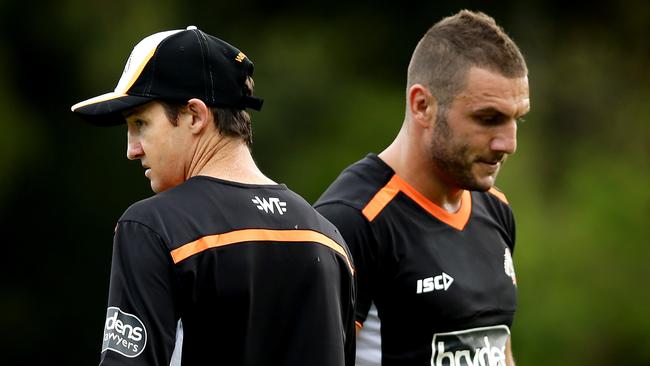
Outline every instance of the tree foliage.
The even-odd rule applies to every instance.
[[[365,2],[346,4],[297,2],[281,5],[252,0],[243,5],[232,3],[165,1],[95,1],[65,0],[37,5],[12,0],[0,3],[0,106],[5,114],[0,120],[0,202],[5,254],[0,301],[4,322],[1,342],[5,364],[87,364],[97,361],[107,292],[113,227],[127,205],[152,194],[138,164],[125,161],[125,131],[119,127],[103,129],[86,126],[68,111],[75,102],[113,89],[132,46],[143,37],[157,31],[195,25],[240,47],[255,63],[256,94],[265,98],[264,111],[253,114],[255,157],[263,170],[313,202],[344,167],[369,152],[379,152],[391,142],[403,120],[406,65],[417,40],[435,21],[464,7],[482,10],[495,17],[520,46],[529,63],[532,111],[520,129],[518,151],[507,163],[497,185],[506,192],[516,214],[519,229],[515,257],[519,288],[519,307],[513,331],[513,349],[520,365],[648,365],[650,317],[646,314],[650,301],[645,282],[650,276],[648,236],[650,132],[649,12],[646,3],[623,2],[582,7],[538,1],[491,4],[464,2],[433,3],[415,8],[408,2]]]

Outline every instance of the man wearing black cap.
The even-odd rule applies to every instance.
[[[352,365],[354,357],[354,272],[347,247],[335,228],[318,214],[299,196],[282,184],[276,184],[258,169],[251,156],[251,122],[245,108],[261,109],[262,100],[252,96],[252,62],[236,48],[193,27],[182,30],[160,32],[145,38],[134,48],[114,91],[77,104],[71,110],[93,124],[112,125],[126,122],[128,139],[127,158],[140,161],[156,195],[134,204],[122,215],[116,227],[107,314],[105,323],[101,359],[101,365],[206,365]]]

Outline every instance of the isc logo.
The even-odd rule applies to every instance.
[[[436,290],[442,290],[447,291],[447,290],[453,282],[454,280],[451,276],[443,272],[441,275],[436,276],[418,280],[416,293],[419,294],[429,292]]]

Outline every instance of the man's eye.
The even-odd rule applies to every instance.
[[[495,115],[483,115],[485,116],[480,116],[478,117],[479,121],[483,123],[484,124],[495,124],[499,122],[499,117]]]

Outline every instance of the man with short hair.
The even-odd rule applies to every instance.
[[[127,158],[141,162],[155,195],[130,206],[119,220],[115,232],[108,305],[101,356],[101,365],[247,365],[352,365],[354,361],[354,271],[347,247],[335,228],[298,195],[267,177],[258,169],[251,155],[251,120],[245,108],[261,109],[262,101],[252,95],[253,63],[235,47],[195,28],[161,32],[145,38],[134,48],[115,91],[77,104],[71,110],[92,123],[102,125],[127,123]]]
[[[530,109],[526,63],[517,46],[488,15],[465,10],[442,20],[429,29],[415,49],[408,68],[405,117],[401,129],[392,144],[378,155],[372,154],[346,168],[315,204],[316,209],[338,227],[351,250],[357,271],[358,298],[356,312],[357,326],[361,329],[358,336],[357,365],[407,366],[412,365],[514,365],[510,345],[510,332],[516,305],[516,283],[511,254],[515,243],[514,218],[505,196],[494,188],[495,178],[506,157],[515,152],[517,122]],[[367,334],[364,322],[369,322],[380,334]]]

